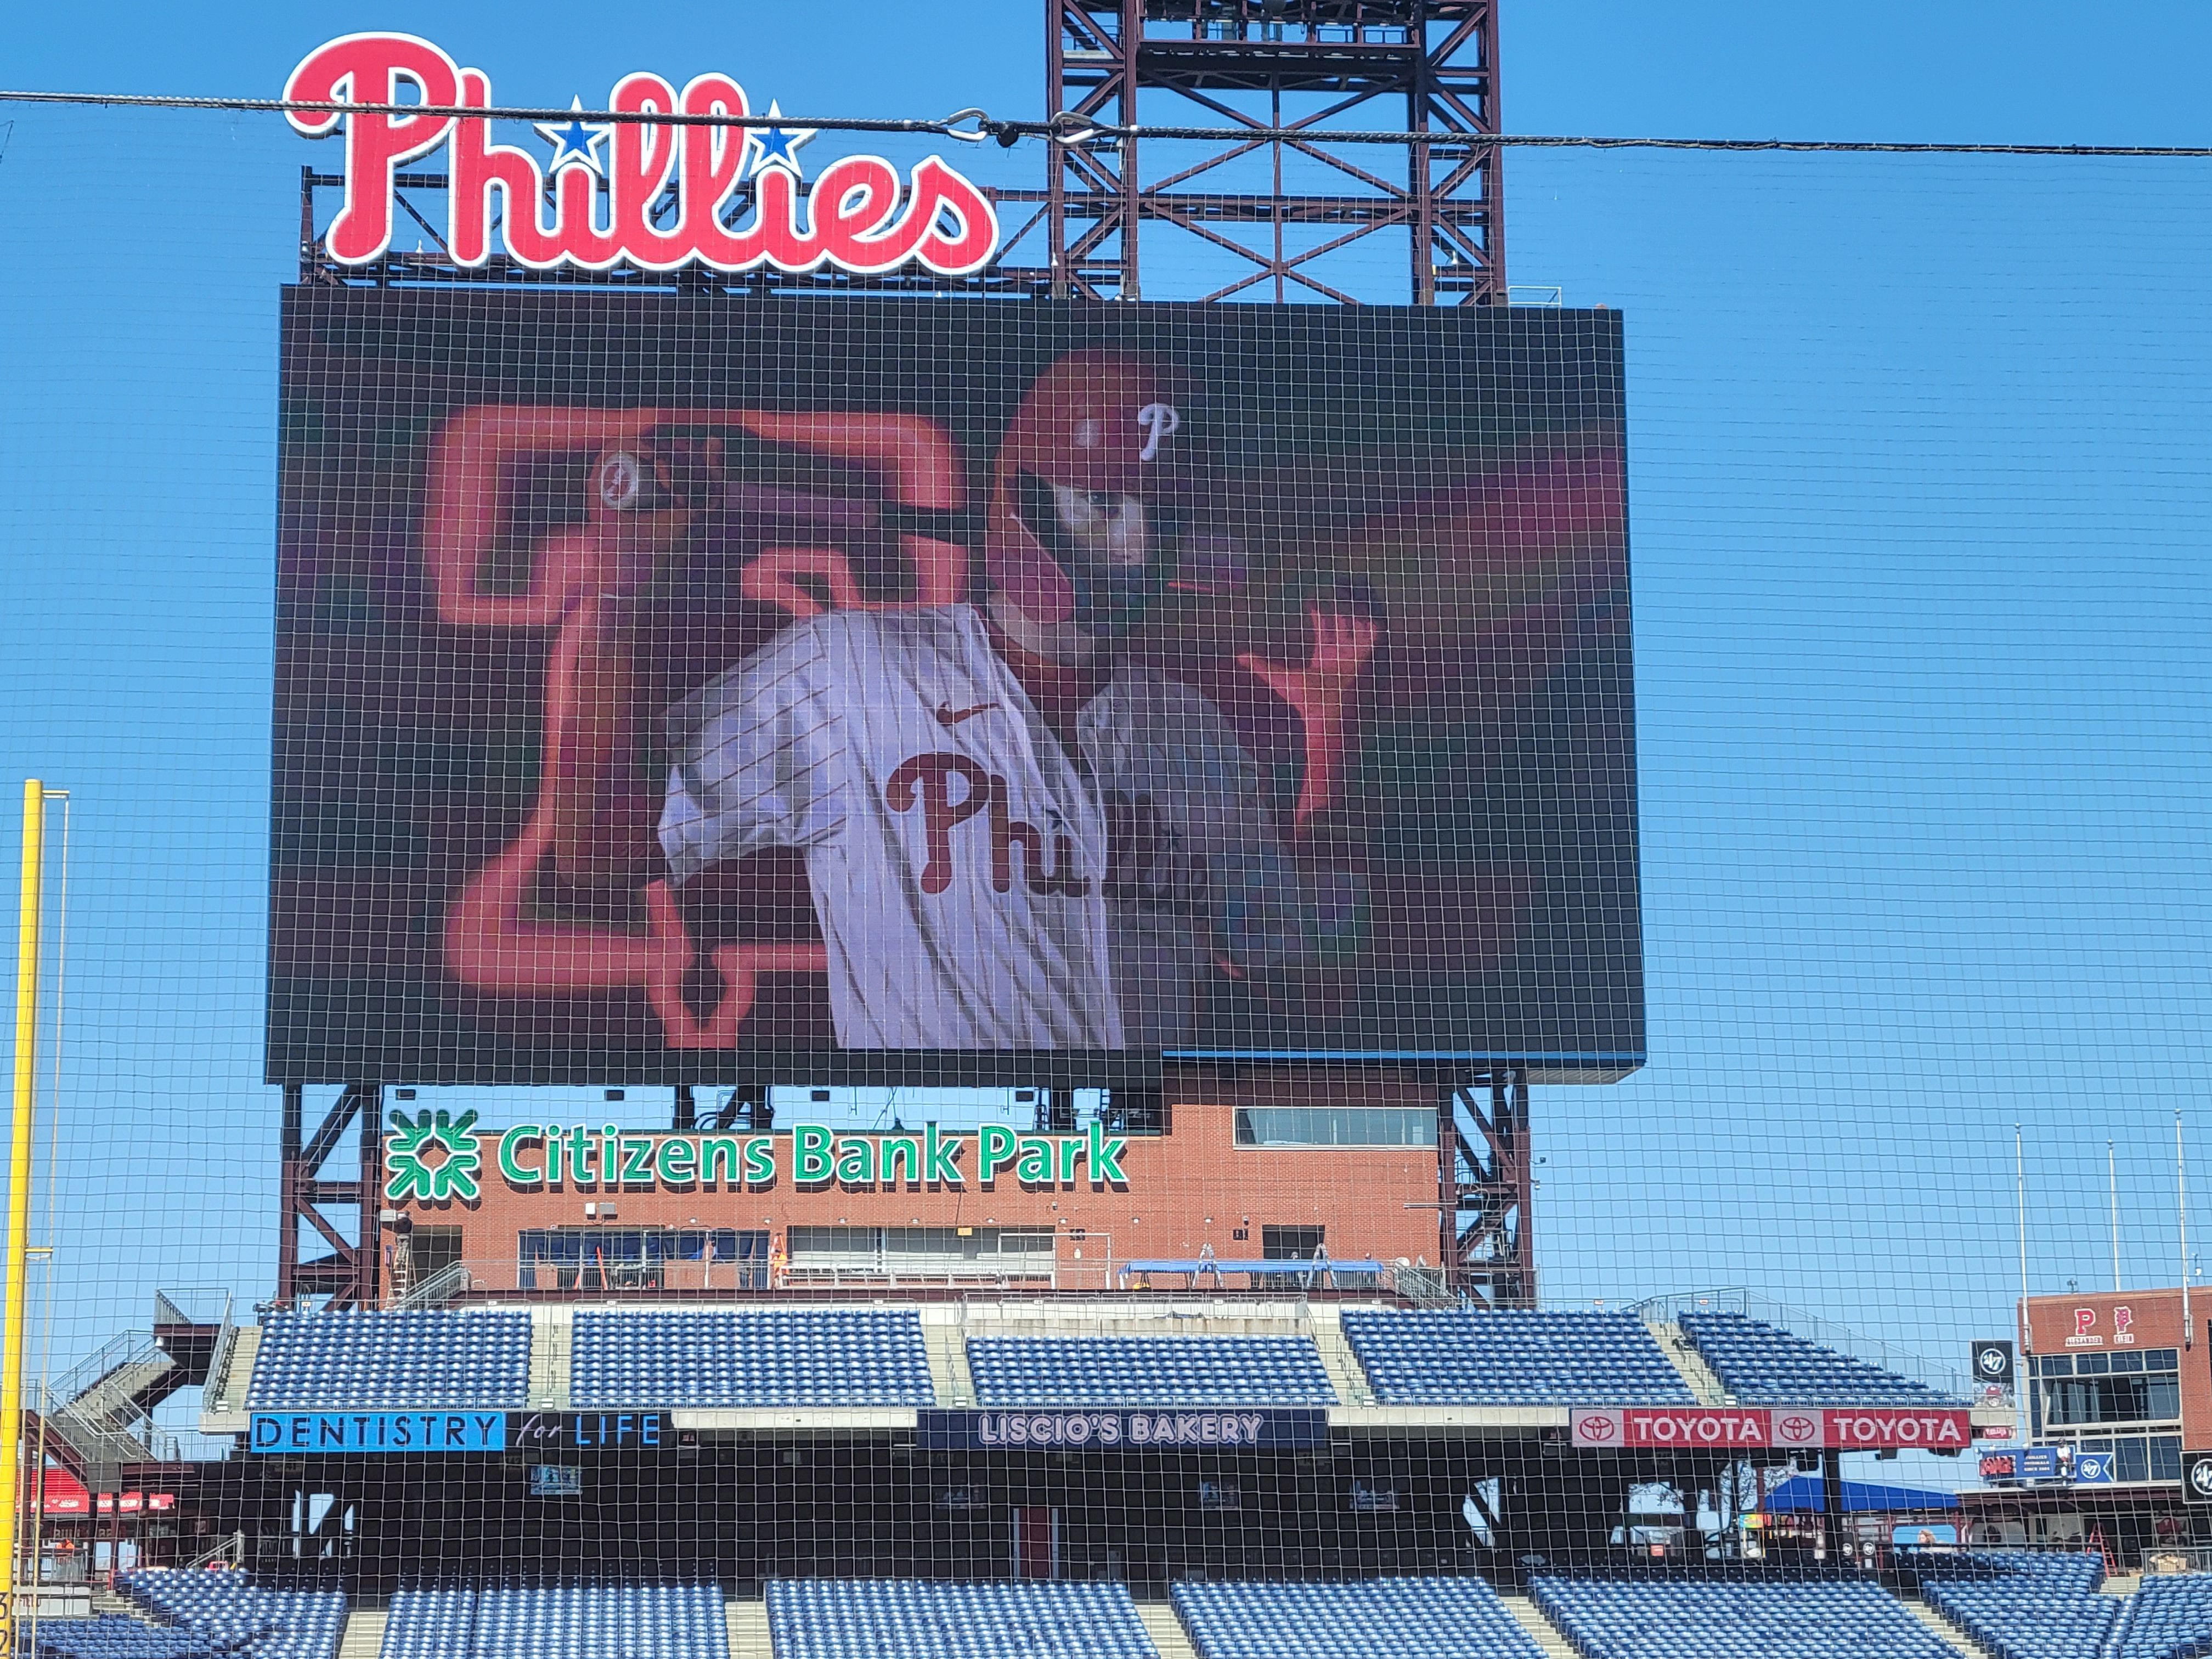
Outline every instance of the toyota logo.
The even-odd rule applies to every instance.
[[[1778,1425],[1778,1437],[1786,1442],[1803,1442],[1811,1440],[1817,1432],[1817,1424],[1814,1419],[1804,1416],[1791,1416],[1782,1419]]]
[[[1610,1418],[1595,1414],[1583,1418],[1577,1427],[1583,1438],[1589,1441],[1605,1441],[1612,1439],[1615,1433],[1615,1425]]]
[[[2212,1459],[2203,1459],[2194,1462],[2190,1468],[2189,1478],[2192,1488],[2201,1496],[2212,1497]]]

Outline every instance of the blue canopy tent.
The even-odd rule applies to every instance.
[[[1960,1509],[1960,1500],[1955,1492],[1844,1480],[1841,1483],[1842,1510],[1847,1513],[1918,1513]],[[1767,1513],[1821,1513],[1824,1506],[1824,1483],[1819,1475],[1799,1474],[1771,1490],[1764,1508]]]

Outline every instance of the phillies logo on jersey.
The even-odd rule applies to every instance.
[[[493,141],[489,117],[289,109],[286,118],[305,137],[328,137],[344,123],[344,200],[324,237],[328,255],[340,264],[369,264],[388,251],[396,223],[395,179],[401,166],[449,145],[447,255],[463,267],[482,267],[491,257],[495,214],[510,257],[522,267],[672,270],[695,264],[729,273],[769,266],[799,274],[826,266],[876,275],[915,264],[940,276],[971,275],[994,258],[1000,229],[991,204],[976,185],[937,156],[921,160],[904,180],[888,160],[871,155],[842,156],[823,167],[803,198],[799,149],[814,133],[802,129],[679,125],[647,120],[590,124],[577,117],[538,127],[554,151],[544,167],[532,153]],[[490,109],[490,80],[418,36],[374,32],[341,37],[313,51],[291,74],[283,94],[288,101],[364,105],[419,103],[428,109]],[[617,113],[748,116],[745,91],[726,75],[701,74],[678,89],[658,76],[640,71],[616,82],[606,106]],[[750,183],[752,210],[733,227],[724,222],[732,196]],[[673,216],[655,209],[672,191]]]
[[[952,850],[952,831],[970,819],[986,815],[990,842],[993,890],[1004,895],[1012,890],[1014,852],[1020,849],[1027,889],[1033,893],[1083,898],[1090,892],[1090,882],[1077,872],[1074,840],[1062,832],[1053,835],[1049,863],[1044,830],[1012,817],[1008,781],[965,756],[954,751],[936,751],[910,757],[892,772],[885,786],[885,800],[893,811],[906,813],[920,806],[923,815],[927,858],[920,884],[924,894],[940,895],[951,886],[955,869]]]

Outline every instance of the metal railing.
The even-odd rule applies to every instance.
[[[411,1287],[392,1303],[395,1310],[417,1310],[435,1308],[477,1287],[473,1275],[466,1262],[453,1262]]]
[[[128,1365],[167,1357],[149,1334],[127,1332],[112,1339],[69,1368],[49,1385],[48,1393],[58,1411],[83,1396],[101,1382]]]
[[[180,1564],[183,1570],[189,1571],[208,1568],[219,1561],[226,1561],[233,1566],[243,1565],[245,1552],[245,1534],[241,1530],[231,1534],[212,1547]]]
[[[1910,1351],[1823,1319],[1807,1310],[1780,1303],[1740,1287],[1681,1292],[1648,1298],[1625,1308],[1652,1325],[1677,1323],[1685,1313],[1732,1312],[1783,1329],[1799,1338],[1844,1354],[1965,1402],[1975,1395],[1967,1378],[1960,1371]]]
[[[1246,1285],[1232,1261],[1185,1284],[1183,1274],[1153,1274],[1146,1286],[1129,1282],[1129,1265],[1103,1233],[1093,1231],[1080,1242],[1062,1235],[1058,1252],[950,1259],[863,1254],[727,1259],[562,1260],[472,1255],[449,1265],[386,1304],[392,1310],[556,1297],[586,1301],[718,1298],[816,1300],[885,1294],[940,1299],[949,1295],[1148,1296],[1159,1300],[1223,1293],[1261,1298],[1282,1293],[1278,1285]],[[1357,1297],[1396,1294],[1422,1307],[1458,1307],[1467,1300],[1437,1269],[1382,1263],[1378,1272],[1321,1259],[1281,1278],[1302,1281],[1301,1289]]]

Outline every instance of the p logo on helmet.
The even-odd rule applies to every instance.
[[[1145,436],[1138,458],[1140,462],[1150,462],[1155,459],[1163,442],[1178,431],[1181,424],[1180,414],[1174,405],[1161,401],[1146,404],[1137,413],[1137,422]]]

